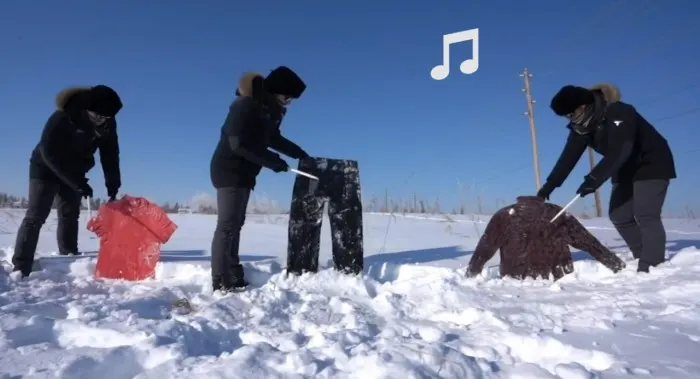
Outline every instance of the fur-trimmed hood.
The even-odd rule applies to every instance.
[[[88,86],[72,86],[62,90],[56,95],[55,102],[57,109],[63,111],[67,111],[68,106],[70,102],[76,100],[78,95],[82,95],[88,92],[92,88]]]
[[[603,95],[603,96],[607,103],[613,103],[621,100],[621,93],[619,89],[614,85],[610,83],[601,83],[591,87],[590,89],[596,91],[600,91]]]
[[[56,96],[55,102],[57,109],[69,113],[74,115],[86,109],[90,110],[107,117],[114,118],[122,108],[123,104],[118,94],[111,88],[105,85],[97,85],[95,86],[74,86],[63,89]]]
[[[293,98],[298,99],[306,89],[306,85],[297,74],[286,66],[280,66],[273,70],[266,76],[258,72],[253,71],[245,72],[239,79],[238,89],[236,91],[236,96],[253,97],[266,96],[262,93],[284,95]]]
[[[256,80],[260,80],[260,85],[264,79],[264,77],[261,73],[257,72],[249,71],[251,72],[245,72],[239,79],[237,92],[237,95],[242,96],[249,97],[253,97],[255,87],[257,87],[255,83]]]

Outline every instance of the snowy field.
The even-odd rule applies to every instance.
[[[134,283],[93,280],[98,242],[81,224],[81,249],[92,253],[82,258],[54,257],[56,219],[53,213],[43,230],[38,250],[43,270],[22,281],[14,274],[0,273],[0,378],[122,379],[133,378],[356,378],[360,379],[467,378],[700,378],[700,249],[700,221],[667,219],[669,262],[642,276],[635,272],[636,265],[607,220],[584,221],[591,231],[625,259],[629,266],[617,276],[581,252],[574,252],[576,272],[557,282],[500,280],[487,268],[485,277],[465,279],[464,269],[486,221],[466,216],[425,216],[365,214],[365,277],[344,277],[330,270],[297,278],[287,278],[281,273],[285,263],[287,224],[286,216],[248,216],[240,251],[252,290],[219,298],[211,295],[208,253],[216,218],[203,215],[171,215],[180,228],[163,248],[156,280]],[[11,257],[15,234],[24,211],[0,210],[0,254],[6,263]],[[327,264],[330,256],[329,230],[325,219],[321,261]],[[185,315],[174,306],[179,298],[188,298],[196,310]]]

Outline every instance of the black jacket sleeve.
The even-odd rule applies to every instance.
[[[278,160],[279,156],[265,149],[260,149],[256,151],[250,147],[255,145],[251,143],[256,137],[256,124],[255,119],[256,115],[256,104],[252,98],[244,97],[234,102],[231,107],[223,128],[224,133],[228,140],[229,145],[233,153],[242,157],[247,160],[264,167],[271,169],[275,167]]]
[[[566,144],[555,165],[547,179],[547,183],[549,183],[555,187],[561,186],[574,168],[585,151],[585,150],[588,145],[586,137],[571,131],[567,139]]]
[[[120,154],[118,137],[116,120],[110,120],[111,125],[107,125],[108,133],[100,147],[100,159],[105,179],[105,183],[108,193],[117,193],[121,185],[120,162]]]
[[[637,127],[636,126],[636,110],[630,105],[619,103],[613,103],[608,108],[606,112],[606,119],[604,127],[608,141],[609,151],[598,163],[588,176],[599,186],[609,179],[629,158],[633,150],[635,144]]]
[[[46,165],[63,183],[77,191],[80,184],[72,177],[68,168],[63,166],[59,157],[65,154],[63,137],[70,122],[67,115],[61,111],[56,111],[45,124],[38,147],[42,159]]]
[[[298,159],[310,157],[303,149],[293,142],[281,135],[282,134],[278,131],[272,138],[270,142],[270,147],[275,150],[281,153],[294,159]]]

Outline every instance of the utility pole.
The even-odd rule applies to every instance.
[[[597,189],[594,194],[595,201],[596,213],[597,217],[602,217],[602,206],[601,202],[599,189]],[[589,160],[591,171],[592,171],[596,163],[595,161],[593,148],[589,147],[588,146]]]
[[[519,76],[524,78],[525,86],[522,90],[526,94],[527,110],[524,114],[528,116],[530,128],[533,153],[533,160],[535,176],[536,191],[541,188],[539,164],[538,150],[534,117],[533,105],[535,102],[532,98],[531,94],[530,79],[532,76],[528,71],[526,67],[523,72]]]

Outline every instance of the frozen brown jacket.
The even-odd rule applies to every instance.
[[[471,258],[467,271],[468,276],[478,275],[486,264],[500,248],[500,275],[522,279],[527,277],[548,279],[551,273],[555,281],[574,270],[569,246],[585,251],[615,273],[625,267],[625,263],[603,245],[574,217],[564,214],[552,223],[550,221],[562,208],[558,205],[547,203],[537,196],[522,196],[517,198],[517,202],[501,209],[491,218]]]

